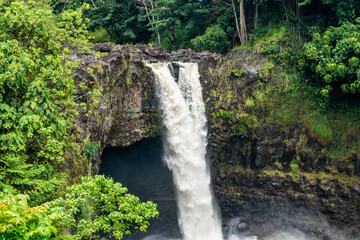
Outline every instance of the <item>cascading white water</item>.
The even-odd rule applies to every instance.
[[[165,160],[172,173],[177,192],[177,200],[179,212],[179,225],[183,235],[183,240],[222,240],[221,222],[215,209],[210,184],[210,176],[205,159],[207,140],[207,133],[205,112],[205,108],[202,97],[202,89],[199,80],[198,64],[192,63],[178,63],[180,66],[178,84],[171,74],[168,63],[156,63],[154,64],[148,64],[152,69],[156,77],[156,86],[162,112],[162,116],[165,127]]]

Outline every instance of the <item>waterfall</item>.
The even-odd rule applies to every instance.
[[[169,63],[156,63],[152,64],[148,64],[152,69],[155,75],[156,90],[159,98],[163,121],[165,128],[165,161],[172,173],[176,190],[179,218],[178,222],[183,236],[183,240],[222,240],[221,222],[213,202],[213,196],[210,183],[210,176],[205,159],[207,140],[207,132],[205,110],[205,106],[202,97],[202,90],[199,78],[198,65],[195,63],[176,63],[180,66],[177,84],[171,73]]]

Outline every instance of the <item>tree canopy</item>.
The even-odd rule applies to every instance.
[[[349,94],[355,94],[360,92],[360,17],[354,23],[346,23],[338,27],[329,27],[324,34],[315,33],[312,41],[304,45],[304,57],[300,62],[308,71],[312,73],[312,77],[316,83],[320,85],[322,88],[321,92],[324,97],[328,97],[330,93],[335,92],[340,90],[344,93]]]

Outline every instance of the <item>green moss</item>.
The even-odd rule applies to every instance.
[[[235,68],[230,68],[224,73],[229,74],[233,74],[238,77],[241,77],[245,72],[246,74],[246,69],[242,67],[237,67]]]
[[[245,44],[243,45],[237,46],[232,50],[238,50],[251,49],[257,52],[259,51],[261,45],[262,46],[276,43],[283,40],[286,35],[286,24],[274,24],[266,26],[265,34],[259,32],[252,36],[249,41]]]
[[[360,103],[347,101],[340,101],[336,103],[325,112],[321,111],[318,106],[314,90],[311,86],[307,86],[301,85],[299,75],[280,73],[263,87],[257,90],[245,100],[246,113],[249,115],[255,115],[259,122],[271,123],[275,123],[279,126],[281,130],[286,130],[289,126],[296,125],[308,130],[312,137],[326,147],[326,155],[333,158],[339,159],[343,159],[353,153],[360,152],[360,138],[356,137],[360,134]]]
[[[220,169],[221,173],[224,173],[226,175],[231,175],[233,173],[240,173],[245,171],[245,169],[242,165],[238,164],[221,163],[221,167]]]
[[[217,118],[232,119],[234,116],[234,111],[232,110],[227,110],[219,109],[217,113],[213,113],[211,114],[213,118]]]
[[[232,128],[231,129],[232,135],[246,135],[248,131],[248,129],[247,125],[243,122],[239,122],[237,123],[230,127]]]
[[[297,160],[293,159],[290,163],[290,165],[291,171],[295,173],[295,174],[299,174],[300,173],[300,169],[298,165]]]
[[[103,64],[100,62],[97,64],[94,63],[92,66],[92,68],[96,70],[98,72],[103,72],[104,71]]]
[[[274,164],[277,170],[281,170],[279,171],[283,170],[283,167],[281,163],[280,162],[279,163],[277,159],[276,162]]]
[[[136,109],[131,109],[127,111],[127,114],[130,118],[134,116],[138,113]]]
[[[141,72],[145,74],[146,75],[150,76],[151,74],[150,70],[148,68],[144,67],[142,69],[141,67]]]
[[[263,81],[267,79],[273,74],[273,69],[274,71],[275,66],[271,61],[267,61],[265,64],[264,68],[260,71],[260,77],[261,77]]]
[[[128,71],[127,69],[125,76],[125,85],[126,89],[129,89],[131,84],[130,73],[129,69]]]

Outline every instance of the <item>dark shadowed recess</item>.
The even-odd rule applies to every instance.
[[[150,200],[158,204],[158,209],[160,213],[159,218],[150,220],[150,226],[147,233],[136,233],[123,239],[138,240],[152,234],[161,234],[168,237],[175,237],[180,235],[179,229],[177,225],[177,211],[174,188],[171,173],[167,167],[163,160],[163,144],[161,138],[152,138],[138,142],[131,146],[124,148],[118,147],[106,148],[103,153],[100,173],[113,178],[115,182],[120,182],[124,186],[128,188],[128,192],[137,196],[143,201]]]

